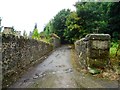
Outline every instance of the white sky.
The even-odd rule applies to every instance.
[[[7,26],[9,27],[14,26],[14,28],[18,31],[22,31],[22,33],[25,29],[29,35],[29,31],[33,31],[33,30],[35,23],[37,23],[39,32],[44,30],[43,29],[43,28],[49,21],[50,20],[61,10],[65,8],[65,9],[69,9],[68,8],[72,10],[75,10],[75,7],[72,5],[79,0],[0,0],[0,17],[2,17],[2,24],[3,26]]]

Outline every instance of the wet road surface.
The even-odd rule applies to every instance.
[[[71,63],[71,48],[68,47],[70,46],[63,46],[57,49],[47,58],[41,63],[32,68],[27,72],[14,84],[9,88],[118,88],[118,82],[116,81],[112,81],[96,79],[85,74],[77,71],[74,69]]]

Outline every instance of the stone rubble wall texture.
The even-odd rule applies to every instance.
[[[60,47],[60,39],[56,38],[53,39],[53,44],[54,48],[56,48]]]
[[[54,49],[60,47],[61,44],[60,39],[59,37],[52,37],[51,43],[52,43]]]
[[[32,39],[26,39],[23,37],[22,36],[19,38],[13,35],[7,34],[3,34],[2,37],[2,70],[3,80],[2,84],[3,88],[6,87],[8,87],[20,77],[24,71],[25,71],[34,65],[34,64],[42,62],[42,59],[41,58],[49,53],[53,50],[53,46],[50,44],[40,41],[39,41]]]
[[[86,36],[86,37],[79,40],[75,42],[75,47],[76,51],[79,56],[80,63],[82,67],[87,69],[89,67],[96,67],[103,68],[107,67],[110,61],[109,62],[109,57],[110,41],[110,35],[108,34],[89,34],[87,35]]]

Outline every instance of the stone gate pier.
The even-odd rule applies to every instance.
[[[75,48],[77,52],[77,53],[79,56],[79,63],[80,63],[82,67],[87,69],[89,67],[95,67],[104,68],[108,66],[109,62],[109,56],[110,42],[110,38],[111,38],[109,34],[89,34],[87,35],[86,36],[86,37],[79,40],[75,42]]]

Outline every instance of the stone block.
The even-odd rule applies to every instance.
[[[79,40],[75,42],[75,48],[77,52],[80,57],[79,56],[81,64],[82,66],[83,64],[85,68],[87,66],[91,67],[95,66],[100,67],[105,67],[109,65],[107,65],[109,61],[109,57],[110,41],[110,35],[108,34],[89,34],[87,35],[86,36],[86,37]]]

